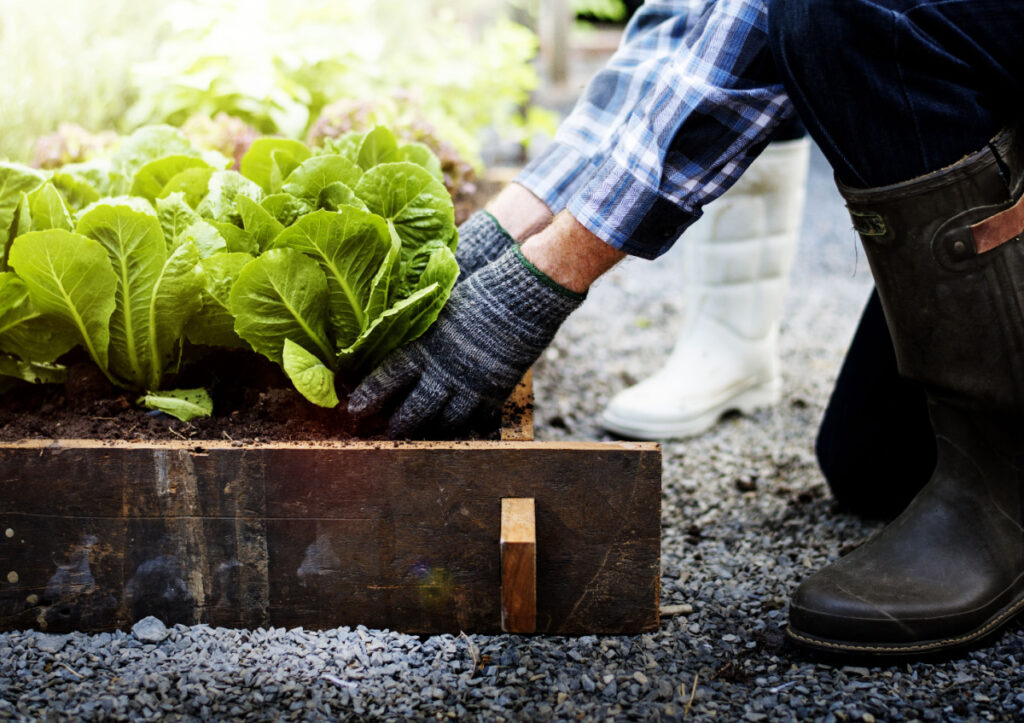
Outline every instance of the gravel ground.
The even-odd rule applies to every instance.
[[[733,417],[698,439],[664,445],[663,605],[675,608],[656,633],[632,637],[535,638],[514,636],[420,637],[360,628],[321,632],[275,629],[246,631],[163,625],[154,619],[117,634],[55,636],[29,632],[0,634],[0,719],[26,720],[151,718],[279,720],[352,719],[607,720],[1024,720],[1024,632],[1018,622],[987,648],[956,660],[875,666],[860,660],[846,664],[810,658],[782,643],[788,596],[802,577],[868,536],[879,525],[835,512],[811,453],[813,438],[834,377],[871,282],[821,157],[815,157],[802,240],[781,337],[786,386],[782,403],[751,418]],[[604,439],[595,418],[612,394],[658,367],[670,347],[681,317],[680,255],[674,251],[657,263],[634,261],[614,270],[564,329],[536,371],[539,439]]]

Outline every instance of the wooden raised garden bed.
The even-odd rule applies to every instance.
[[[506,408],[501,441],[292,443],[241,445],[229,441],[136,443],[65,439],[0,443],[0,630],[35,628],[52,632],[123,629],[149,614],[166,622],[236,627],[276,626],[318,628],[360,624],[417,633],[502,631],[544,633],[638,633],[658,626],[661,455],[659,445],[646,443],[562,443],[533,441],[529,387],[524,385]],[[533,504],[501,502],[510,498],[532,500]]]

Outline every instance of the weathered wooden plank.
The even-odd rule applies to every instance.
[[[323,627],[359,623],[414,632],[500,631],[500,499],[531,496],[537,503],[537,631],[556,633],[627,633],[656,628],[660,539],[660,451],[657,445],[633,443],[460,442],[237,446],[213,441],[201,449],[185,443],[103,445],[71,440],[59,443],[28,442],[0,447],[0,629],[99,630],[125,627],[146,614],[158,614],[165,622]]]
[[[506,498],[502,500],[501,517],[500,554],[502,574],[501,585],[502,609],[502,630],[511,633],[533,633],[536,629],[536,533],[534,500],[530,498]]]

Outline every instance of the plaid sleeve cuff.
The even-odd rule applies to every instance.
[[[683,232],[701,215],[700,211],[685,209],[666,199],[612,159],[608,160],[589,176],[585,184],[569,201],[567,209],[577,221],[608,244],[628,254],[647,259],[654,259],[668,251]]]
[[[523,186],[545,203],[552,213],[556,214],[565,209],[568,201],[584,183],[592,168],[589,158],[565,143],[555,141],[546,148],[543,153],[532,161],[515,177],[514,182]]]

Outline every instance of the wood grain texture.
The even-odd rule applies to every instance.
[[[536,499],[537,553],[537,632],[566,634],[636,633],[658,627],[661,448],[642,443],[446,442],[290,444],[236,447],[227,442],[139,444],[68,440],[0,445],[0,630],[33,628],[51,631],[124,629],[150,613],[169,623],[206,623],[234,627],[276,626],[321,628],[358,624],[417,633],[500,632],[500,500],[508,496]]]
[[[502,630],[511,633],[533,633],[536,629],[536,543],[535,502],[533,498],[503,498],[501,502],[501,531],[500,540],[502,619]]]

